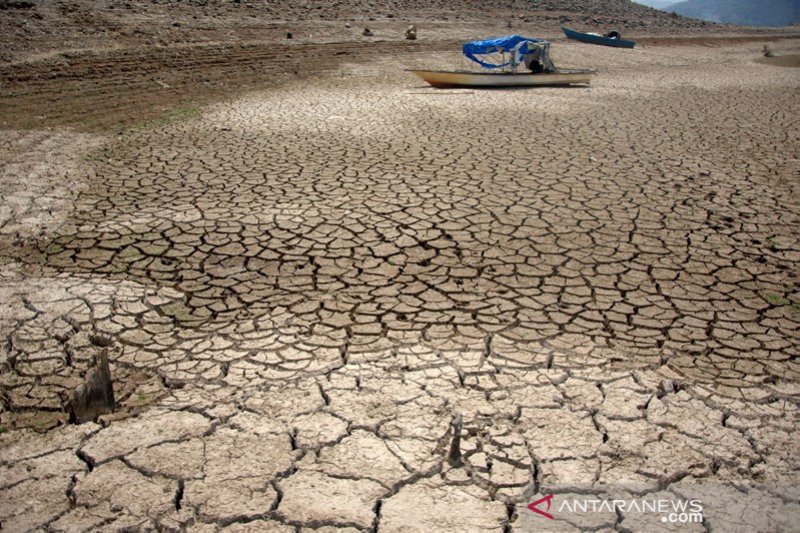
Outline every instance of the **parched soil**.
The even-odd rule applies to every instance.
[[[454,39],[427,41],[403,41],[396,38],[367,43],[354,41],[326,43],[302,42],[257,42],[230,44],[205,44],[173,47],[67,52],[28,62],[0,65],[0,78],[3,82],[0,94],[0,125],[6,129],[33,129],[67,127],[86,132],[121,132],[151,121],[168,121],[194,114],[201,106],[256,90],[297,81],[312,83],[343,64],[359,63],[384,57],[406,57],[409,63],[408,55],[434,51],[451,52],[459,49],[460,42]],[[640,39],[640,46],[705,46],[718,47],[742,43],[776,44],[793,41],[797,36],[776,36],[678,37],[653,37]],[[768,58],[771,64],[791,66],[792,57]],[[397,58],[394,65],[401,69],[404,65]],[[562,38],[555,38],[556,42],[567,42]]]
[[[589,531],[791,531],[800,518],[797,453],[800,337],[800,145],[796,71],[763,61],[800,55],[798,40],[783,33],[671,41],[655,34],[631,51],[557,40],[552,53],[559,65],[598,68],[590,87],[439,91],[425,86],[403,67],[457,65],[459,43],[445,30],[431,41],[221,43],[61,53],[0,66],[5,145],[0,148],[0,300],[0,520],[4,530],[179,529],[422,531],[510,530]],[[552,522],[526,507],[549,493],[560,503],[572,498],[701,500],[702,524],[670,524],[661,515],[624,511],[571,515],[554,508]],[[86,424],[70,423],[69,400],[104,351],[110,359],[117,409]],[[777,57],[760,57],[766,43]]]

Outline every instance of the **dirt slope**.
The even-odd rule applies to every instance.
[[[287,27],[307,36],[310,32],[302,29],[314,28],[315,39],[351,39],[359,35],[365,24],[380,29],[385,26],[400,28],[409,22],[452,27],[461,23],[496,24],[545,28],[557,31],[560,24],[565,23],[586,27],[613,26],[619,29],[665,33],[702,28],[704,23],[671,15],[625,0],[514,0],[489,6],[479,0],[400,0],[315,2],[282,0],[266,2],[209,0],[203,1],[67,0],[0,0],[0,61],[13,61],[56,50],[80,48],[112,47],[285,38]],[[345,31],[345,23],[351,23],[351,31]]]

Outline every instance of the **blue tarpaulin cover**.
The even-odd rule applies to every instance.
[[[484,40],[468,42],[463,45],[463,54],[468,58],[486,68],[500,68],[511,64],[520,62],[520,56],[528,54],[530,51],[528,47],[528,42],[537,43],[548,42],[542,39],[521,37],[520,35],[511,35],[507,36]],[[512,54],[510,62],[499,64],[495,64],[486,62],[475,56],[496,53],[498,52],[509,52]]]

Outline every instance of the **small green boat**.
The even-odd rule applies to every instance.
[[[568,38],[588,43],[623,48],[634,48],[635,42],[633,41],[622,39],[617,31],[613,31],[605,35],[602,35],[594,33],[585,33],[579,32],[563,27],[562,28],[563,32]]]

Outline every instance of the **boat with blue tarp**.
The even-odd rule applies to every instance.
[[[551,86],[579,84],[589,84],[594,71],[590,69],[559,69],[553,63],[550,57],[550,42],[543,39],[525,37],[518,35],[507,36],[468,42],[462,46],[462,55],[484,70],[456,70],[450,71],[414,69],[408,69],[434,87],[506,87]]]

